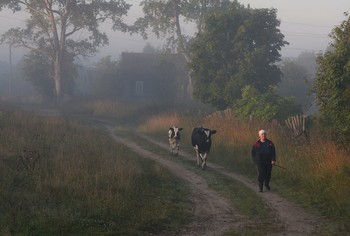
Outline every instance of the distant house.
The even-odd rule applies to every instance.
[[[122,98],[126,100],[139,101],[164,101],[181,100],[190,97],[188,90],[188,74],[187,63],[184,57],[180,54],[141,53],[122,53],[121,60],[121,81],[123,88]]]

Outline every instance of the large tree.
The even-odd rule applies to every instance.
[[[188,50],[188,45],[194,35],[193,34],[183,34],[183,27],[182,23],[193,22],[198,32],[202,32],[205,20],[207,16],[214,12],[223,11],[227,10],[231,4],[236,5],[238,4],[236,0],[232,2],[229,0],[143,0],[140,4],[143,10],[144,16],[137,19],[134,25],[134,31],[140,32],[144,38],[148,38],[149,30],[159,38],[162,38],[166,40],[166,48],[174,52],[181,53],[185,58],[187,62],[190,62],[191,56]],[[192,81],[189,75],[189,86],[188,91],[192,97]]]
[[[233,107],[238,100],[242,98],[242,91],[245,86],[250,85],[260,93],[266,93],[280,81],[281,72],[275,63],[281,60],[280,49],[288,42],[284,41],[284,36],[278,28],[281,22],[276,18],[276,9],[252,9],[237,5],[232,5],[228,10],[213,14],[208,17],[205,23],[205,30],[197,35],[196,39],[192,42],[190,50],[192,58],[190,64],[191,76],[195,83],[194,90],[194,96],[204,103],[208,103],[219,109],[224,109],[228,107]]]
[[[114,30],[126,30],[127,26],[123,21],[123,17],[131,6],[123,0],[112,0],[108,1],[100,0],[22,0],[2,0],[0,3],[0,9],[4,7],[12,9],[15,12],[22,11],[26,11],[30,16],[24,29],[18,28],[11,29],[2,36],[2,42],[12,43],[12,45],[25,47],[32,51],[38,50],[42,53],[45,53],[51,62],[52,67],[52,71],[51,75],[55,85],[55,95],[59,103],[62,96],[62,81],[63,61],[66,53],[76,56],[84,56],[91,55],[97,51],[99,47],[108,43],[108,39],[105,33],[99,31],[99,25],[109,19]],[[79,32],[79,37],[74,37]]]
[[[44,51],[36,50],[32,50],[24,56],[20,64],[20,66],[23,75],[26,80],[29,81],[34,88],[42,97],[45,102],[49,103],[53,103],[55,100],[54,92],[56,87],[52,78],[52,69],[53,67],[52,62],[49,57]],[[75,65],[73,62],[74,60],[74,55],[65,52],[63,63],[62,61],[62,92],[68,95],[73,95],[75,88],[74,78],[77,77],[77,73]]]
[[[167,42],[166,46],[174,50],[183,54],[187,60],[191,60],[187,49],[187,43],[191,36],[182,33],[183,26],[182,23],[189,22],[194,22],[198,32],[201,32],[203,28],[203,23],[206,17],[213,11],[225,10],[231,4],[230,0],[143,0],[140,4],[143,10],[144,16],[137,19],[134,25],[134,30],[140,32],[147,39],[150,30],[159,38],[164,38]]]
[[[332,40],[328,51],[326,51],[323,55],[319,56],[317,60],[319,67],[316,74],[315,85],[316,98],[322,115],[330,126],[334,132],[334,136],[338,142],[347,144],[350,140],[350,58],[350,19],[349,14],[344,14],[347,18],[338,26],[334,28],[331,34]]]

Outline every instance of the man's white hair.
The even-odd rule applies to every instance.
[[[263,134],[267,134],[267,132],[266,131],[262,129],[262,130],[259,131],[259,135]]]

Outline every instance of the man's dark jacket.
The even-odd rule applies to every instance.
[[[275,147],[272,141],[268,139],[265,139],[265,142],[261,142],[260,138],[259,140],[258,140],[254,143],[251,151],[251,155],[253,159],[256,164],[263,163],[271,163],[271,161],[276,161],[276,154]]]

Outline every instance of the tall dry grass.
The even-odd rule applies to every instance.
[[[89,101],[84,101],[71,104],[71,106],[66,106],[65,108],[67,112],[72,113],[72,112],[80,114],[89,114],[97,116],[106,116],[114,118],[122,118],[130,115],[135,113],[135,112],[140,110],[143,106],[143,105],[130,102],[127,103],[119,101],[113,100],[93,100]]]
[[[180,126],[181,123],[182,125],[182,118],[180,114],[173,112],[169,113],[166,113],[161,116],[157,115],[154,115],[149,118],[143,123],[140,124],[139,129],[144,132],[154,132],[166,130],[170,127],[175,126]]]

